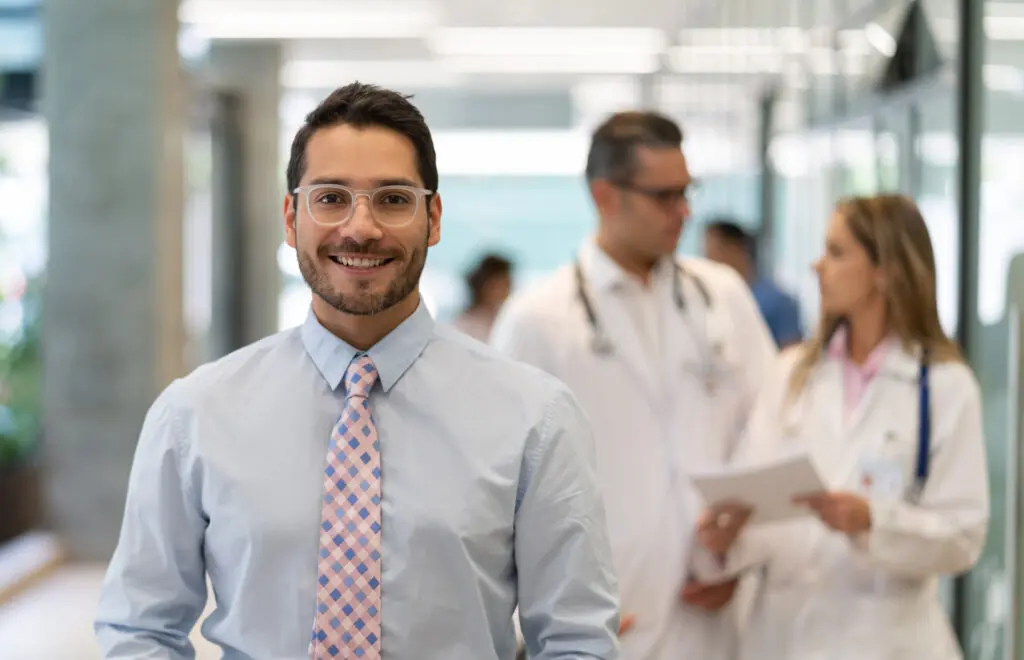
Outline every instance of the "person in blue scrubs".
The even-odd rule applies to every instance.
[[[704,250],[707,258],[732,267],[747,281],[777,345],[782,349],[801,342],[804,335],[798,302],[795,298],[778,287],[772,280],[758,274],[754,254],[754,241],[752,236],[736,223],[725,219],[717,219],[705,225]]]

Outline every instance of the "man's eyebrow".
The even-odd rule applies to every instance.
[[[375,187],[399,185],[413,187],[421,187],[414,180],[401,177],[396,178],[378,179],[372,182]],[[330,177],[317,177],[310,181],[309,185],[335,185],[352,186],[351,180],[342,178]]]

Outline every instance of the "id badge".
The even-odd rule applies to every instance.
[[[902,498],[904,494],[906,485],[902,466],[898,461],[888,458],[873,457],[863,459],[860,464],[860,470],[859,485],[861,492],[870,498],[885,499],[889,500]]]

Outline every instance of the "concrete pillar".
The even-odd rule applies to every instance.
[[[639,75],[639,93],[640,107],[645,110],[654,111],[659,110],[658,85],[658,75],[654,73]]]
[[[50,519],[72,556],[86,560],[106,560],[114,548],[120,526],[129,470],[144,414],[159,391],[183,371],[182,273],[183,145],[185,90],[177,52],[177,0],[46,0],[42,9],[45,39],[43,101],[49,128],[49,258],[44,301],[44,439]]]
[[[215,282],[214,316],[217,336],[228,339],[218,343],[222,353],[257,340],[277,331],[281,275],[277,262],[277,252],[284,238],[281,212],[284,192],[284,159],[281,154],[280,87],[281,49],[280,43],[267,41],[215,42],[209,53],[209,78],[215,98],[219,99],[217,138],[226,142],[215,146],[214,221],[214,253],[233,274],[221,273],[219,284]]]

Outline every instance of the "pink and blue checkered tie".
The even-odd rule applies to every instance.
[[[381,571],[380,567],[381,509],[381,476],[379,439],[369,410],[368,395],[379,374],[369,355],[358,355],[350,364],[343,379],[348,401],[342,416],[332,434],[325,473],[318,571],[317,611],[310,648],[312,660],[335,658],[353,658],[376,660],[381,657]]]

